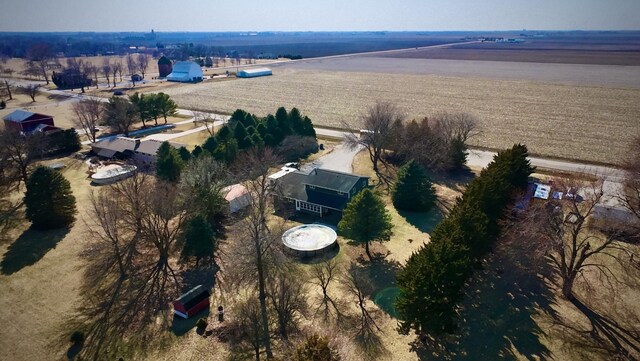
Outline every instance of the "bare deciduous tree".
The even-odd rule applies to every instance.
[[[316,314],[320,312],[325,322],[335,317],[338,322],[344,318],[337,301],[330,296],[328,291],[329,285],[341,277],[341,268],[335,259],[330,259],[314,265],[311,270],[311,274],[312,278],[310,283],[316,285],[321,288],[322,293],[322,297],[316,309]]]
[[[617,278],[606,264],[597,258],[608,257],[624,268],[632,267],[633,257],[637,250],[626,245],[620,239],[619,225],[612,219],[607,220],[602,228],[593,226],[593,222],[598,216],[598,209],[602,204],[605,196],[602,179],[592,181],[563,179],[556,182],[556,187],[566,190],[563,200],[557,200],[531,207],[526,213],[524,219],[517,222],[512,231],[518,242],[530,242],[532,249],[531,256],[538,255],[550,259],[560,279],[562,294],[568,300],[574,300],[574,286],[577,279],[581,277],[585,282],[585,286],[589,287],[588,280],[584,277],[584,271],[590,268],[597,270],[609,283]]]
[[[133,54],[128,54],[126,57],[126,63],[128,72],[131,78],[132,83],[135,88],[135,81],[133,76],[136,72],[138,68],[138,63],[137,63],[135,58],[134,58]]]
[[[103,114],[105,109],[104,105],[101,101],[91,98],[89,99],[84,99],[72,105],[74,116],[73,122],[76,127],[83,130],[92,142],[96,142],[96,137],[97,127],[103,118]]]
[[[112,70],[112,66],[110,61],[109,58],[104,58],[103,61],[102,68],[101,66],[102,73],[106,79],[108,88],[110,85],[110,78]],[[115,74],[114,77],[115,79]],[[114,85],[115,87],[115,82]]]
[[[307,309],[306,294],[306,284],[300,276],[301,270],[293,264],[280,265],[279,269],[271,274],[267,287],[267,291],[272,307],[277,315],[278,333],[285,340],[289,339],[289,330],[297,330],[297,322],[299,317],[305,315]]]
[[[392,103],[384,101],[377,101],[374,105],[370,107],[361,115],[359,127],[345,123],[345,128],[350,129],[360,129],[360,131],[348,134],[345,141],[348,146],[353,149],[361,146],[366,149],[373,166],[373,169],[380,183],[389,186],[391,185],[392,179],[381,170],[381,166],[387,167],[388,166],[383,153],[392,145],[392,128],[395,123],[400,122],[404,119],[404,115],[397,106]]]
[[[39,86],[36,84],[31,84],[23,86],[19,88],[22,93],[29,96],[32,100],[32,102],[35,102],[35,98],[38,92]]]
[[[13,84],[7,80],[5,79],[3,82],[4,88],[8,97],[9,100],[13,100],[11,88],[13,87]]]
[[[143,79],[145,78],[145,74],[147,70],[149,63],[150,59],[151,59],[150,55],[145,53],[140,53],[142,54],[138,54],[137,61],[137,65],[140,70]]]
[[[10,164],[11,169],[3,169],[3,171],[11,171],[12,168],[15,172],[15,176],[13,178],[26,183],[32,166],[34,161],[34,154],[38,153],[36,150],[37,146],[31,137],[20,134],[17,130],[5,129],[0,132],[0,151],[2,154],[6,164]]]
[[[637,136],[633,141],[628,150],[628,159],[626,159],[624,164],[626,171],[625,178],[623,181],[623,188],[617,196],[617,198],[624,207],[636,217],[637,221],[629,225],[630,230],[636,234],[636,241],[640,241],[640,136]]]
[[[269,148],[261,150],[253,149],[246,152],[238,159],[237,173],[239,179],[244,179],[243,183],[250,195],[250,201],[245,218],[238,222],[238,227],[241,233],[237,238],[237,254],[236,258],[237,268],[242,273],[239,277],[244,278],[244,282],[253,282],[258,291],[258,298],[261,313],[263,330],[262,334],[263,342],[268,360],[273,357],[269,333],[269,326],[267,302],[267,285],[270,267],[273,267],[276,254],[275,246],[279,236],[270,229],[267,217],[272,212],[271,195],[272,186],[268,177],[270,167],[278,162],[277,158]]]
[[[111,66],[112,73],[113,77],[113,87],[116,87],[116,77],[119,73],[120,79],[121,82],[122,80],[122,64],[120,59],[116,59],[112,65]]]
[[[132,125],[136,123],[139,119],[138,109],[131,103],[125,99],[115,97],[111,97],[108,103],[104,103],[105,109],[103,116],[102,123],[110,127],[113,131],[127,135]]]
[[[363,274],[363,271],[358,267],[352,264],[344,280],[343,286],[346,292],[352,297],[358,308],[359,312],[359,324],[357,327],[357,336],[366,341],[372,338],[377,332],[381,332],[381,330],[375,321],[367,304],[369,300],[367,295],[372,293],[372,286],[370,282]]]
[[[197,111],[193,111],[194,123],[196,125],[206,126],[205,127],[210,136],[213,136],[215,133],[215,128],[214,124],[216,120],[212,116],[211,114],[207,112]]]

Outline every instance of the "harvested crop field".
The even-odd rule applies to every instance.
[[[201,84],[166,90],[182,107],[227,112],[240,108],[263,116],[280,106],[297,107],[318,125],[341,127],[343,121],[352,121],[368,106],[380,99],[394,101],[405,110],[410,118],[419,118],[443,111],[463,111],[476,115],[480,120],[482,134],[472,141],[473,145],[494,148],[506,148],[517,142],[527,143],[531,152],[540,155],[607,163],[617,163],[632,137],[640,131],[640,89],[547,83],[519,80],[501,80],[480,78],[360,72],[314,71],[277,68],[274,76],[254,79]]]

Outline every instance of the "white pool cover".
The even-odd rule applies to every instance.
[[[297,251],[314,251],[323,249],[332,245],[335,243],[337,236],[336,232],[331,228],[323,225],[315,224],[296,226],[288,230],[283,234],[282,238],[283,244],[287,247]]]

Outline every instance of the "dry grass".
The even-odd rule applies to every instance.
[[[0,254],[2,254],[2,271],[0,275],[0,321],[3,326],[0,330],[0,359],[5,360],[61,359],[68,345],[64,343],[60,348],[51,346],[60,336],[60,329],[67,319],[73,317],[75,308],[84,302],[78,292],[82,281],[82,271],[83,263],[78,255],[86,245],[86,227],[82,219],[87,213],[89,204],[88,197],[92,188],[86,178],[86,165],[79,161],[68,159],[61,159],[67,166],[62,172],[71,184],[74,195],[78,202],[78,219],[69,231],[53,231],[42,234],[27,230],[28,225],[26,222],[9,236],[14,242],[0,245]]]
[[[640,116],[640,89],[634,89],[542,83],[538,82],[400,74],[293,70],[280,68],[270,77],[224,82],[200,84],[166,90],[183,108],[205,108],[230,112],[238,107],[263,116],[280,106],[297,107],[318,125],[341,126],[343,121],[353,122],[357,115],[379,98],[395,102],[405,110],[410,118],[419,118],[441,111],[464,111],[478,116],[483,133],[473,141],[474,145],[495,148],[506,148],[517,142],[527,143],[531,152],[542,155],[608,163],[616,163],[624,153],[625,148],[638,128]]]

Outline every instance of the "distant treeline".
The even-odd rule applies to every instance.
[[[237,33],[149,33],[0,33],[0,56],[26,58],[31,47],[48,44],[54,54],[68,57],[104,55],[124,55],[128,53],[143,51],[155,56],[163,54],[177,61],[191,57],[268,58],[283,57],[295,59],[360,52],[407,48],[439,44],[459,40],[446,36],[441,36],[430,34],[407,33],[290,33],[272,34],[268,33],[249,36]]]

